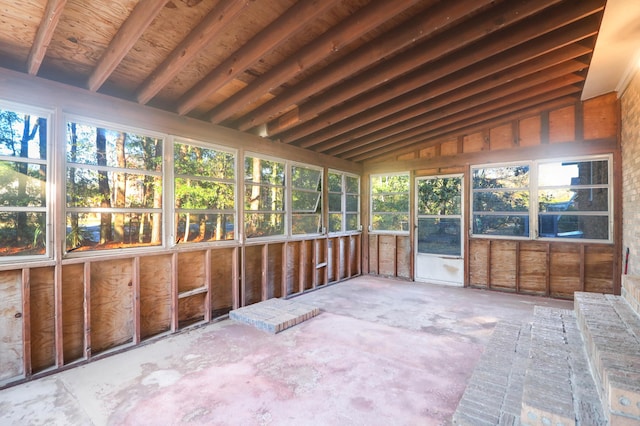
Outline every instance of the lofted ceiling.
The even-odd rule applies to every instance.
[[[373,161],[389,153],[431,140],[461,135],[470,128],[551,103],[579,101],[597,38],[606,0],[139,0],[17,0],[0,2],[0,66],[200,119],[351,161]]]

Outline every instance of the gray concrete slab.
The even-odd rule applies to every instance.
[[[298,301],[321,308],[320,315],[275,335],[265,333],[250,326],[226,320],[191,330],[69,370],[0,391],[0,425],[159,425],[198,424],[231,425],[441,425],[448,424],[476,364],[498,321],[529,322],[535,305],[572,309],[572,302],[486,291],[406,282],[363,276],[297,297]]]

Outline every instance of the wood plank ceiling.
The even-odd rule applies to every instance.
[[[352,161],[374,161],[389,153],[442,138],[462,135],[469,129],[550,103],[574,102],[579,99],[599,29],[606,0],[147,0],[20,0],[0,3],[0,66],[186,115]]]

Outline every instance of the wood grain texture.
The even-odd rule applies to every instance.
[[[519,268],[520,278],[520,292],[543,295],[546,293],[546,273],[548,265],[546,263],[546,250],[547,244],[538,242],[520,242],[520,264]]]
[[[140,335],[141,339],[145,339],[155,335],[169,331],[171,327],[171,255],[161,255],[157,256],[146,256],[140,258]]]
[[[267,259],[269,265],[267,277],[267,299],[272,298],[279,298],[283,296],[282,291],[282,264],[284,260],[283,257],[283,243],[277,243],[275,244],[269,244],[268,248]]]
[[[233,307],[233,294],[234,264],[235,248],[226,248],[224,249],[215,249],[211,251],[211,302],[212,318],[216,318],[229,312]]]
[[[206,254],[204,251],[182,252],[178,254],[178,292],[180,293],[203,287],[206,285],[205,272],[205,258]]]
[[[90,296],[91,310],[91,353],[94,355],[103,351],[132,341],[134,332],[133,317],[132,261],[129,259],[91,262],[91,292]]]
[[[243,306],[245,306],[262,301],[262,245],[252,245],[244,247],[244,263],[243,286],[243,292],[242,296],[243,300]]]
[[[36,373],[47,368],[54,366],[56,361],[55,344],[55,312],[54,289],[54,267],[44,267],[30,269],[30,281],[31,351],[31,362],[32,372]]]
[[[63,265],[62,272],[62,302],[63,332],[63,351],[64,365],[84,357],[84,317],[83,294],[83,276],[84,264]]]
[[[512,241],[503,241],[497,240],[492,241],[490,267],[491,287],[503,290],[516,291],[516,244]]]
[[[0,380],[2,380],[18,377],[24,374],[23,327],[22,285],[21,270],[16,270],[12,271],[0,271],[0,343]]]

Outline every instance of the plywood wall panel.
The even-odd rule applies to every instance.
[[[526,118],[519,121],[519,146],[523,147],[534,146],[538,146],[541,142],[541,120],[540,116],[535,116]]]
[[[0,380],[3,380],[24,375],[23,328],[22,283],[21,270],[15,270],[13,271],[0,271],[0,376]]]
[[[62,267],[62,314],[63,349],[64,365],[84,357],[84,305],[83,264],[71,264]]]
[[[482,132],[476,132],[463,137],[463,152],[467,153],[483,151],[486,148],[485,143],[484,136]]]
[[[519,288],[521,292],[526,293],[538,294],[542,295],[547,293],[546,287],[547,285],[546,277],[547,273],[547,244],[535,242],[520,242],[519,265]]]
[[[313,288],[313,275],[315,270],[313,266],[313,240],[306,240],[301,242],[302,249],[301,253],[304,257],[302,260],[302,267],[304,268],[302,277],[303,281],[302,285],[304,290],[309,290]]]
[[[171,299],[172,255],[163,255],[161,256],[149,256],[140,258],[140,334],[143,339],[171,330]]]
[[[30,268],[30,312],[31,362],[32,372],[36,373],[55,365],[56,361],[55,332],[55,312],[54,289],[54,267]]]
[[[316,241],[316,265],[327,264],[327,266],[323,267],[317,267],[315,274],[316,274],[316,285],[319,286],[325,285],[327,282],[325,275],[325,273],[328,267],[328,262],[326,252],[327,245],[328,243],[328,239],[320,239]]]
[[[612,265],[614,261],[614,250],[613,246],[596,246],[594,245],[585,247],[585,276],[584,291],[602,293],[613,293],[613,269]]]
[[[205,270],[205,261],[206,251],[198,251],[196,252],[186,252],[178,254],[178,291],[179,293],[203,287],[206,285]]]
[[[211,302],[212,318],[216,318],[220,316],[228,314],[233,308],[233,303],[234,257],[236,250],[235,248],[227,248],[225,249],[219,249],[211,250]]]
[[[411,264],[412,266],[412,260],[411,241],[409,236],[397,236],[397,276],[403,278],[411,279],[412,277]]]
[[[550,295],[556,297],[572,298],[574,292],[581,290],[580,274],[581,264],[580,246],[577,244],[552,244],[550,248]]]
[[[178,319],[179,328],[183,328],[197,322],[204,321],[205,307],[204,309],[206,293],[202,293],[182,298],[178,300],[178,310],[179,314]]]
[[[451,156],[455,155],[459,153],[458,140],[456,139],[452,139],[441,143],[440,148],[440,155],[443,156]]]
[[[373,235],[369,234],[368,239],[369,237],[369,272],[372,274],[379,274],[379,254],[378,256],[379,250],[379,235]]]
[[[268,247],[268,263],[269,265],[267,277],[267,299],[272,298],[279,298],[283,296],[282,289],[283,252],[283,243],[271,244]]]
[[[287,295],[291,295],[299,292],[299,269],[300,245],[299,241],[287,243],[287,274],[286,279]]]
[[[470,285],[480,287],[486,287],[488,283],[488,269],[489,247],[490,241],[482,239],[472,239],[469,243],[469,267]]]
[[[91,302],[90,306],[91,330],[91,353],[94,354],[133,341],[133,306],[132,263],[131,259],[91,262]]]
[[[427,147],[419,150],[419,158],[426,159],[433,158],[437,156],[438,154],[438,148],[435,146],[430,146],[432,147]]]
[[[551,111],[549,114],[549,143],[557,143],[573,141],[575,140],[575,106],[572,105],[567,107]]]
[[[256,303],[262,301],[262,255],[263,245],[253,245],[251,246],[246,246],[244,250],[245,254],[244,265],[243,290],[243,298],[244,306]]]
[[[492,242],[491,246],[490,275],[490,283],[492,288],[516,291],[516,243],[512,241],[504,241],[498,240]]]
[[[506,124],[490,129],[490,140],[491,150],[496,150],[512,148],[514,146],[513,139],[513,126],[510,124]]]
[[[396,276],[396,237],[393,235],[379,235],[378,240],[379,244],[378,249],[379,274],[386,276]]]
[[[607,138],[612,138],[617,136],[618,120],[617,107],[617,97],[615,93],[611,93],[606,95],[601,96],[585,101],[583,105],[584,133],[585,140]]]

